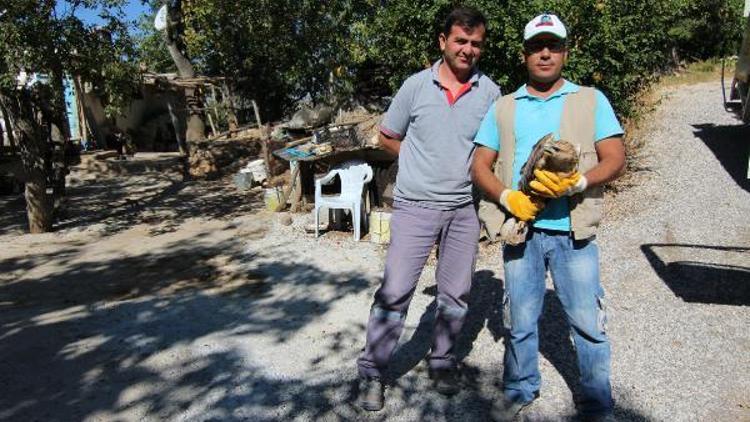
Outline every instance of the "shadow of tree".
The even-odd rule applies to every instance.
[[[154,225],[155,235],[173,231],[187,219],[198,217],[228,219],[248,214],[262,207],[263,197],[260,191],[238,191],[227,178],[208,181],[183,181],[180,176],[168,173],[145,173],[140,175],[105,177],[68,186],[64,201],[65,205],[59,212],[54,226],[55,230],[79,229],[95,224],[102,225],[103,234],[114,234],[138,224]],[[23,194],[0,196],[0,235],[27,232],[25,201]]]
[[[222,420],[486,420],[491,403],[499,397],[499,389],[470,385],[451,400],[431,391],[424,375],[404,374],[389,394],[389,404],[382,412],[367,414],[354,405],[356,373],[353,363],[364,335],[364,324],[341,324],[326,329],[314,326],[339,302],[378,283],[359,272],[330,272],[310,264],[295,261],[293,256],[244,253],[238,243],[207,244],[196,240],[168,245],[156,252],[102,263],[67,262],[65,258],[39,256],[35,259],[60,259],[59,271],[44,278],[0,284],[0,418],[8,420],[128,420],[139,419]],[[476,276],[466,333],[462,338],[460,352],[465,358],[482,327],[487,327],[496,339],[501,336],[501,282],[488,271],[479,271]],[[245,269],[242,281],[216,282],[220,268],[209,258],[220,250]],[[413,358],[429,348],[430,336],[418,330],[402,348],[402,367],[409,368]],[[288,340],[304,332],[315,333],[308,341],[320,344],[302,351]],[[173,259],[186,263],[182,273],[151,272]],[[625,420],[648,420],[635,410],[617,408]],[[543,341],[543,353],[558,354],[559,340]],[[283,355],[267,355],[273,344],[288,344]],[[125,290],[109,281],[133,279]],[[183,281],[184,275],[194,272],[212,274]],[[91,290],[81,297],[69,294],[83,286]],[[544,337],[557,329],[545,328],[546,315],[543,324]],[[553,304],[549,318],[559,319]],[[425,315],[419,325],[432,326]]]
[[[23,233],[28,231],[28,226],[26,218],[26,205],[23,193],[16,194],[0,195],[0,235],[12,233]]]
[[[210,246],[196,240],[168,245],[157,252],[103,262],[67,263],[64,257],[39,256],[20,262],[2,262],[2,270],[27,268],[36,259],[59,259],[59,271],[42,278],[0,284],[0,386],[0,418],[10,420],[77,420],[129,411],[158,418],[183,416],[193,405],[216,399],[219,404],[250,408],[270,406],[270,402],[284,402],[305,383],[290,383],[260,374],[261,370],[253,367],[252,358],[224,345],[257,333],[280,344],[330,310],[337,301],[369,287],[372,281],[359,272],[327,272],[313,265],[295,262],[292,256],[243,254],[239,242],[228,241]],[[219,251],[230,256],[230,261],[246,269],[237,280],[220,280],[221,267],[210,259]],[[222,409],[214,403],[208,407],[232,419],[236,409]],[[171,274],[164,271],[174,259],[185,265]],[[289,414],[305,412],[314,395]],[[324,389],[341,386],[339,378]],[[350,335],[360,337],[363,326]],[[331,351],[342,349],[333,342]],[[160,361],[175,367],[160,367]],[[324,288],[329,291],[324,295],[318,294]]]
[[[474,343],[483,329],[487,329],[496,343],[505,338],[506,331],[503,325],[503,280],[494,277],[494,272],[487,270],[479,270],[474,275],[466,321],[456,345],[455,354],[461,366],[462,378],[473,399],[486,404],[486,409],[477,410],[476,417],[487,417],[486,413],[492,401],[489,397],[482,398],[477,386],[479,376],[478,369],[466,364],[464,360],[470,355]],[[555,368],[572,391],[576,402],[579,396],[580,378],[575,352],[569,336],[570,328],[563,308],[554,290],[547,290],[545,294],[544,307],[539,324],[539,351]],[[402,379],[428,355],[431,345],[436,308],[436,301],[432,301],[421,318],[419,324],[410,338],[396,349],[389,370],[388,378],[402,387]],[[421,293],[436,296],[436,286],[429,286]],[[623,415],[629,412],[633,415],[639,414],[620,406],[617,413]],[[498,371],[496,387],[501,388],[502,371]],[[631,420],[647,420],[643,417]],[[498,348],[498,354],[503,349]]]
[[[104,224],[104,234],[112,234],[139,224],[162,224],[159,233],[172,231],[187,219],[199,217],[227,219],[247,214],[258,209],[263,200],[262,195],[256,191],[243,192],[236,189],[228,179],[205,181],[182,181],[178,176],[167,174],[148,173],[136,176],[104,178],[69,188],[67,202],[76,202],[75,207],[70,207],[56,225],[56,229],[68,229],[85,226],[94,223]]]

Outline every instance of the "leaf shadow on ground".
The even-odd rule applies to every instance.
[[[261,191],[239,191],[226,179],[206,181],[183,181],[181,176],[168,173],[147,173],[127,176],[109,176],[68,186],[64,202],[65,206],[59,211],[54,226],[54,230],[81,230],[93,224],[99,225],[104,235],[115,234],[138,224],[147,224],[153,227],[154,234],[161,234],[176,230],[185,220],[198,217],[228,219],[248,214],[261,206],[263,199]],[[22,193],[0,197],[0,235],[27,231],[25,203]]]
[[[686,302],[745,306],[750,305],[750,267],[733,263],[747,263],[750,256],[750,247],[736,246],[720,246],[674,243],[665,243],[661,244],[641,244],[641,251],[659,276],[675,295]],[[720,254],[721,262],[716,262],[717,257],[716,253]],[[711,255],[705,254],[712,251]]]
[[[14,194],[0,195],[0,235],[12,233],[23,233],[28,231],[28,226],[26,214],[26,206],[23,193],[18,193]]]
[[[507,332],[503,324],[503,280],[496,277],[493,271],[481,270],[475,272],[469,297],[469,307],[465,324],[456,345],[456,355],[461,370],[462,382],[466,390],[458,396],[466,404],[449,407],[436,406],[434,414],[426,414],[430,416],[443,415],[448,420],[486,420],[493,401],[499,399],[502,386],[502,368],[498,368],[497,372],[489,375],[495,379],[493,386],[498,390],[490,393],[481,389],[480,380],[483,376],[479,369],[468,364],[464,361],[471,353],[473,344],[485,328],[496,342],[504,340]],[[563,307],[554,290],[546,290],[544,306],[539,325],[539,351],[558,371],[576,399],[580,388],[579,375],[575,353],[569,337],[570,330]],[[408,393],[418,394],[418,390],[411,385],[404,386],[403,379],[409,378],[408,373],[416,368],[429,353],[437,303],[433,301],[421,317],[418,325],[409,340],[401,344],[394,353],[388,376],[389,380]],[[615,406],[616,420],[631,421],[646,421],[651,419],[627,404],[618,402]],[[426,288],[422,293],[434,296],[438,293],[435,285]],[[576,420],[576,415],[561,415],[560,420]],[[502,353],[502,348],[498,344],[498,353]],[[424,378],[427,373],[419,373]]]
[[[280,344],[326,313],[338,300],[367,288],[372,283],[362,274],[354,272],[329,273],[313,265],[295,262],[291,256],[244,254],[241,242],[203,243],[200,238],[165,246],[159,251],[102,262],[72,262],[66,257],[44,255],[0,262],[1,271],[24,271],[40,260],[56,260],[57,272],[41,278],[0,283],[0,385],[0,418],[8,420],[79,420],[105,412],[110,415],[140,408],[145,415],[172,418],[189,411],[193,404],[216,399],[208,408],[223,420],[246,407],[252,412],[273,411],[273,403],[291,403],[290,416],[308,411],[316,392],[342,387],[338,379],[325,386],[310,386],[310,392],[299,389],[305,381],[276,380],[254,367],[250,356],[220,347],[215,337],[238,338],[261,334]],[[225,265],[236,265],[245,269],[241,276],[221,282]],[[176,367],[156,369],[167,353],[185,354],[181,358],[169,359]],[[336,286],[327,297],[314,294],[323,283]],[[230,256],[229,260],[218,263],[211,259],[219,253]],[[295,394],[313,397],[305,400],[290,400]],[[168,271],[175,261],[183,264],[178,270]]]
[[[450,401],[431,391],[424,378],[411,372],[400,378],[396,391],[402,400],[391,400],[385,411],[365,415],[354,406],[356,375],[354,361],[364,338],[364,324],[341,324],[315,334],[309,340],[323,346],[300,351],[301,356],[272,356],[273,364],[295,358],[305,374],[297,375],[277,371],[255,355],[264,351],[262,341],[294,347],[291,338],[306,333],[341,300],[371,288],[378,281],[358,272],[331,272],[287,254],[246,252],[243,239],[216,240],[207,229],[190,238],[162,244],[160,248],[107,260],[83,261],[87,241],[68,241],[63,252],[28,253],[0,261],[0,387],[0,419],[13,420],[155,419],[236,420],[322,419],[341,420],[374,419],[450,420],[483,419],[498,392],[471,387]],[[101,179],[70,188],[68,198],[73,205],[61,223],[61,229],[84,229],[94,222],[104,225],[104,234],[115,234],[135,224],[154,224],[154,230],[172,230],[161,221],[170,219],[176,225],[190,217],[227,219],[257,207],[258,198],[237,191],[221,182],[186,182],[151,176]],[[470,307],[471,335],[464,342],[464,357],[485,325],[497,339],[501,334],[501,316],[497,306],[503,291],[491,272],[483,272],[472,294],[476,306]],[[416,335],[403,349],[428,350],[429,336]],[[54,268],[44,276],[33,277],[34,268],[43,265]],[[260,232],[249,235],[252,240],[264,236]]]
[[[696,124],[692,126],[695,128],[694,134],[704,142],[734,181],[745,191],[750,192],[750,179],[748,179],[748,162],[750,158],[750,125],[743,125],[739,123],[735,125]]]
[[[0,283],[0,418],[8,420],[160,419],[235,420],[284,420],[288,419],[373,420],[401,419],[420,420],[482,420],[499,393],[471,387],[449,400],[428,389],[424,376],[404,375],[394,393],[402,398],[393,400],[384,411],[366,415],[354,405],[356,376],[353,363],[364,335],[364,324],[341,325],[310,340],[324,344],[317,352],[310,350],[308,362],[300,362],[305,375],[274,376],[274,371],[253,356],[264,345],[242,348],[241,341],[262,336],[280,345],[326,315],[339,300],[367,289],[378,281],[356,272],[329,272],[311,264],[295,262],[295,257],[244,252],[242,243],[230,240],[217,244],[197,238],[145,254],[99,263],[79,263],[66,256],[39,255],[22,264],[2,261],[0,268],[23,270],[42,260],[56,260],[58,271],[45,277]],[[476,299],[470,313],[468,348],[482,327],[489,326],[494,337],[500,334],[497,305],[503,293],[499,282],[490,272],[480,272],[471,297]],[[223,266],[237,264],[244,269],[243,278],[216,285]],[[184,264],[179,272],[165,273],[166,264],[176,260]],[[219,266],[211,258],[220,252],[231,257]],[[405,347],[425,348],[410,340]],[[318,294],[328,286],[330,295]],[[341,367],[342,359],[352,367]],[[294,358],[280,355],[279,360]]]

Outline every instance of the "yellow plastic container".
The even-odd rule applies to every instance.
[[[371,242],[379,244],[390,244],[390,227],[391,213],[383,211],[371,211],[369,219],[369,233]]]
[[[275,187],[265,189],[264,194],[264,201],[266,209],[272,212],[275,212],[282,200],[283,194],[281,188]]]

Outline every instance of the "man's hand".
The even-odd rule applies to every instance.
[[[534,219],[541,208],[531,200],[529,196],[520,191],[508,189],[502,191],[499,200],[500,204],[509,212],[522,221],[526,221]]]
[[[581,175],[577,183],[565,191],[564,195],[567,196],[571,196],[575,194],[583,192],[587,187],[588,185],[588,181],[586,177],[582,175]]]
[[[586,188],[587,184],[586,178],[576,171],[570,175],[562,176],[560,174],[544,170],[534,170],[535,179],[529,183],[530,188],[539,196],[550,198],[558,198],[562,196],[569,196],[581,192]]]

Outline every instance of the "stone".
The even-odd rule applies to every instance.
[[[285,212],[286,213],[281,213],[279,216],[279,223],[285,226],[289,226],[292,224],[293,220],[290,214]]]

